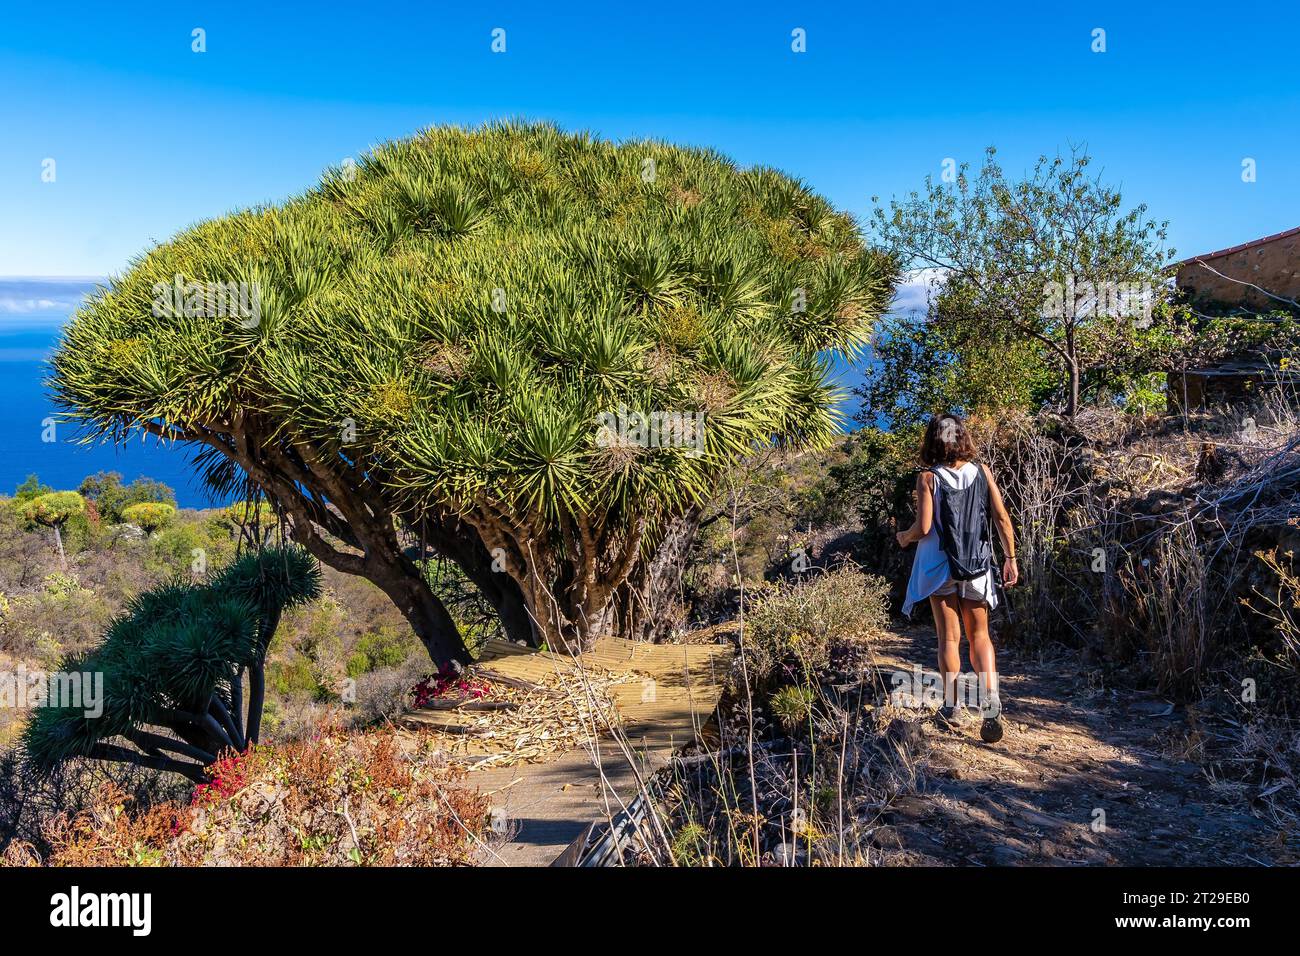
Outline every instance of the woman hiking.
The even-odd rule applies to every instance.
[[[926,469],[918,473],[916,489],[917,517],[911,527],[895,535],[901,548],[918,543],[902,613],[909,615],[916,604],[929,598],[938,638],[938,664],[945,695],[940,717],[951,723],[960,707],[956,688],[961,668],[959,648],[963,626],[967,638],[970,662],[977,677],[977,697],[982,715],[981,738],[991,744],[1003,737],[994,648],[988,633],[988,613],[998,605],[997,582],[989,526],[995,522],[1004,557],[1000,582],[1008,587],[1018,583],[1014,531],[997,484],[987,466],[973,462],[976,450],[961,417],[944,413],[931,418],[921,445],[920,458]]]

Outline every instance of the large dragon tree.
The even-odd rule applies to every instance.
[[[635,629],[647,613],[652,579],[671,571],[698,511],[737,461],[762,443],[823,443],[835,436],[837,395],[829,376],[833,356],[858,352],[893,293],[894,262],[864,244],[855,223],[798,182],[769,169],[739,169],[718,153],[647,140],[616,144],[542,125],[500,124],[475,130],[441,127],[384,146],[326,175],[319,186],[279,207],[250,210],[198,225],[145,254],[77,314],[55,354],[52,386],[62,407],[94,434],[121,441],[141,430],[198,447],[208,480],[230,492],[246,480],[286,515],[294,538],[330,567],[368,577],[396,602],[439,665],[468,657],[452,617],[428,585],[421,559],[436,553],[456,563],[493,604],[509,637],[579,650],[603,633]],[[641,439],[634,413],[704,413],[702,441],[688,430],[666,446]],[[211,293],[214,283],[246,283],[242,309]]]

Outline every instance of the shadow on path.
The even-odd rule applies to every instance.
[[[973,714],[952,728],[941,726],[927,710],[917,717],[923,729],[926,784],[922,793],[897,800],[889,815],[888,862],[903,865],[1270,865],[1294,859],[1294,847],[1288,852],[1285,835],[1251,813],[1239,787],[1212,784],[1195,764],[1169,753],[1190,731],[1186,713],[1155,696],[1097,688],[1077,660],[1040,661],[999,648],[1000,689],[1007,735],[993,746],[979,740],[979,718]],[[928,628],[916,627],[884,636],[876,646],[878,664],[889,687],[888,672],[920,665],[934,671],[934,633]]]

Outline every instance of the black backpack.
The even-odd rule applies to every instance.
[[[937,467],[931,469],[935,481],[942,482],[942,494],[938,496],[938,521],[940,546],[948,560],[952,579],[960,581],[976,580],[990,570],[992,554],[990,524],[989,488],[983,468],[977,465],[977,478],[966,488],[957,488],[945,482]]]

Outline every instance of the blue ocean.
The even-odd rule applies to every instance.
[[[52,435],[48,422],[58,415],[44,384],[48,371],[47,360],[56,346],[63,326],[85,296],[98,284],[94,278],[24,279],[0,278],[0,404],[6,424],[0,431],[0,494],[9,495],[29,475],[36,474],[42,482],[59,490],[75,490],[86,476],[102,471],[118,471],[128,483],[138,477],[154,478],[174,488],[180,507],[209,507],[213,504],[190,466],[187,453],[179,447],[162,445],[152,438],[117,447],[111,444],[80,445],[75,427],[56,422]]]

